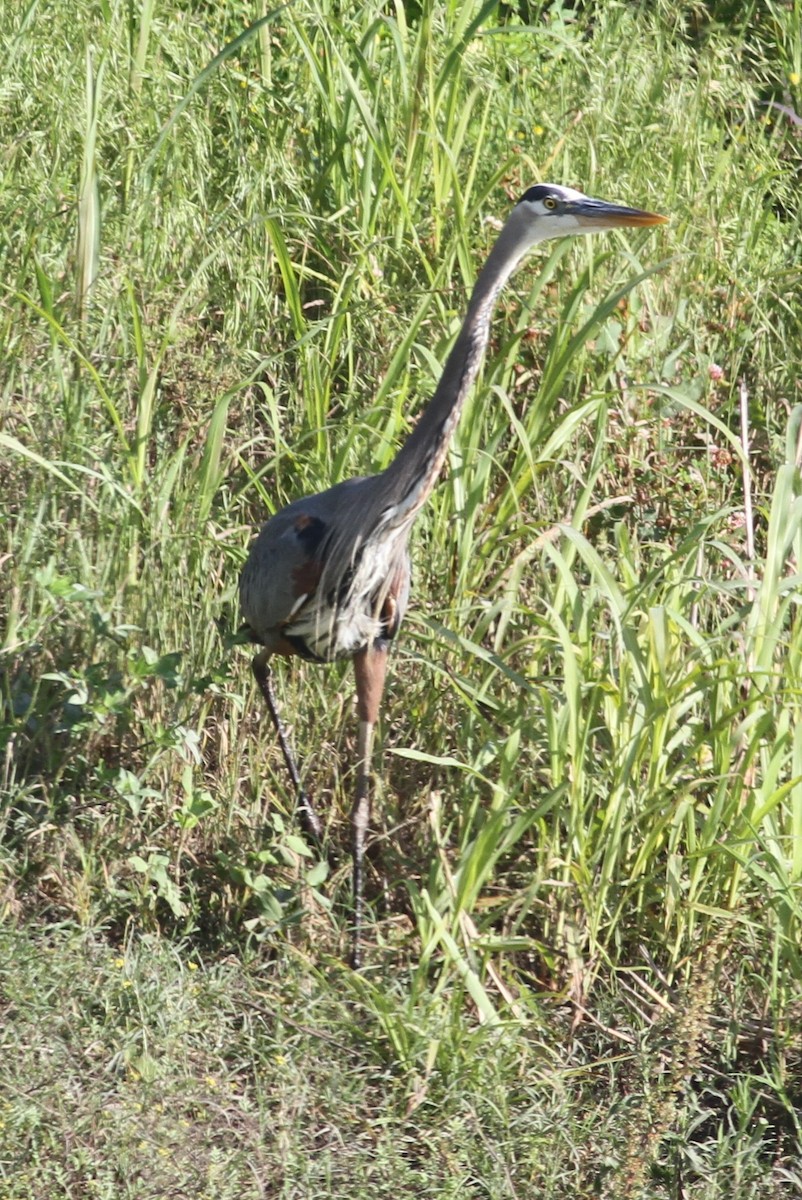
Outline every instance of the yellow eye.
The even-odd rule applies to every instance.
[[[552,210],[556,208],[556,200],[552,197],[548,197],[543,201],[545,209]]]

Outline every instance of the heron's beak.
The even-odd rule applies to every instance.
[[[577,219],[581,228],[588,231],[633,226],[649,226],[667,222],[668,218],[662,215],[642,210],[617,205],[593,198],[583,197],[582,199],[571,202],[566,206],[567,211]]]

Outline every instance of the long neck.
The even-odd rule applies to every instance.
[[[514,208],[492,249],[475,285],[463,324],[447,360],[435,392],[400,451],[381,477],[392,512],[392,521],[410,520],[425,502],[436,483],[465,400],[476,377],[488,342],[491,319],[499,293],[520,259],[534,241],[526,214]]]

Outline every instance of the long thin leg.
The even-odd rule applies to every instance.
[[[364,904],[364,851],[371,810],[370,783],[374,730],[378,716],[386,672],[387,652],[383,647],[368,647],[354,657],[359,723],[355,798],[351,814],[353,870],[353,917],[351,963],[356,971],[362,964],[361,938]]]
[[[365,719],[359,721],[357,774],[355,799],[351,815],[352,828],[353,914],[351,962],[354,969],[358,970],[362,963],[361,937],[364,905],[364,851],[371,810],[370,793],[370,778],[374,725]]]
[[[322,842],[323,830],[321,822],[301,782],[299,773],[279,711],[272,680],[272,672],[268,662],[269,654],[266,649],[255,656],[252,662],[252,668],[255,679],[263,695],[275,727],[278,740],[296,795],[296,805],[302,827],[305,833],[311,837],[318,843]]]

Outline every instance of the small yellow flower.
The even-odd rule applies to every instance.
[[[125,965],[125,959],[122,957],[118,957],[113,960],[113,965],[118,969],[122,969]]]
[[[535,125],[533,130],[534,134],[538,137],[542,136],[544,132],[544,128],[540,125]]]
[[[198,970],[198,964],[192,961],[190,961],[187,965],[189,971],[194,971]]]
[[[792,86],[796,86],[800,84],[802,77],[799,72],[794,71],[789,73],[789,81]]]

